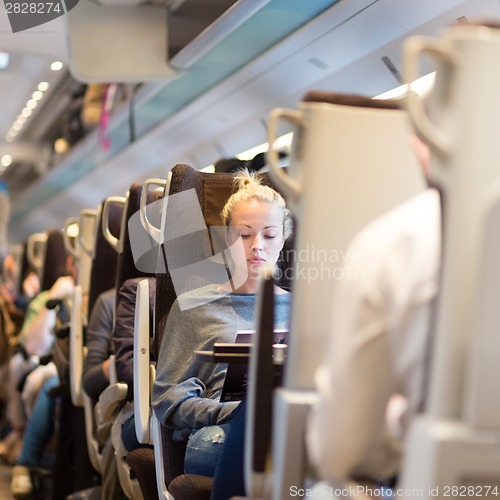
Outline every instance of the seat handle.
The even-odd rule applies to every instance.
[[[150,187],[153,186],[165,188],[167,184],[167,179],[152,178],[146,180],[143,185],[140,200],[140,207],[139,211],[141,224],[146,231],[157,243],[161,244],[161,229],[156,227],[150,222],[148,218],[146,209],[148,192]]]
[[[298,110],[293,110],[277,108],[271,111],[268,120],[268,141],[269,145],[267,153],[267,159],[270,169],[270,174],[277,187],[291,200],[298,200],[302,192],[302,187],[299,182],[291,177],[283,170],[279,164],[279,155],[275,145],[277,138],[278,121],[284,120],[303,128],[303,113]]]
[[[96,222],[97,218],[97,210],[93,209],[85,209],[80,212],[80,229],[78,239],[80,247],[88,256],[92,257],[93,252],[93,248],[95,244],[94,237],[89,243],[84,237],[84,235],[87,234],[83,229],[85,226],[85,219],[88,219],[90,224],[93,226]],[[90,233],[94,236],[94,230]]]
[[[36,271],[40,271],[43,266],[43,248],[47,241],[47,233],[34,233],[28,238],[27,245],[27,258],[30,264]]]
[[[111,196],[106,198],[104,202],[102,216],[102,231],[105,239],[116,252],[119,253],[119,248],[120,240],[111,233],[109,226],[110,207],[112,203],[118,204],[124,207],[126,202],[126,198],[117,196]]]
[[[66,219],[62,233],[63,235],[63,241],[64,247],[66,251],[69,255],[72,255],[75,259],[79,260],[81,256],[81,253],[76,246],[76,238],[75,243],[71,243],[69,232],[69,227],[76,224],[79,228],[79,222],[77,218],[72,217],[67,219]],[[79,230],[78,237],[80,233]]]
[[[450,67],[457,65],[458,58],[456,53],[452,50],[451,46],[446,40],[434,39],[429,37],[415,36],[405,41],[404,48],[404,65],[405,79],[409,86],[409,91],[407,92],[406,103],[408,114],[419,136],[430,146],[432,150],[442,157],[448,157],[452,147],[451,138],[430,119],[424,107],[425,101],[411,90],[411,83],[418,79],[419,57],[421,55],[428,54],[437,59],[440,66],[442,75],[447,75],[449,80],[450,71]],[[443,92],[443,95],[449,95],[448,92]],[[449,81],[445,83],[449,85]]]

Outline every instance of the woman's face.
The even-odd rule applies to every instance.
[[[237,268],[243,271],[245,267],[251,280],[259,277],[261,269],[265,266],[273,266],[277,261],[284,244],[283,228],[284,216],[281,208],[273,204],[255,199],[251,199],[235,206],[232,210],[228,236],[228,242],[231,246],[240,236],[244,250],[244,256],[240,254],[235,255],[236,250],[232,250],[232,256]],[[242,248],[236,244],[233,248]]]

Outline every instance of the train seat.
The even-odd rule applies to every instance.
[[[233,176],[229,174],[208,174],[197,171],[185,165],[177,165],[172,170],[169,180],[169,201],[164,206],[167,212],[163,214],[162,225],[163,235],[158,235],[158,227],[150,232],[157,235],[157,240],[163,244],[165,239],[176,237],[168,232],[175,233],[177,227],[182,226],[182,215],[179,211],[186,210],[183,203],[178,206],[172,201],[177,193],[185,193],[191,189],[195,190],[194,199],[189,200],[200,205],[202,219],[199,226],[209,227],[209,231],[196,231],[196,235],[183,235],[186,246],[189,238],[190,260],[201,262],[224,248],[224,234],[214,230],[217,226],[221,227],[220,212],[233,190]],[[155,463],[157,471],[158,495],[164,499],[169,493],[175,498],[209,498],[212,485],[212,478],[184,473],[185,443],[180,443],[172,440],[171,431],[159,424],[154,415],[151,415],[151,438],[154,444]],[[172,248],[163,248],[166,259],[159,264],[160,271],[157,275],[156,324],[155,344],[158,349],[166,322],[169,310],[177,295],[187,289],[179,289],[179,283],[175,283],[175,269],[168,266],[165,262],[176,263]],[[149,344],[149,332],[146,328],[139,331],[136,340],[134,359],[145,356],[144,352]],[[181,281],[193,288],[207,284],[207,277],[195,272],[192,276]],[[129,454],[127,461],[132,464],[136,453],[140,456],[141,468],[146,469],[145,450],[137,450]],[[284,272],[280,274],[285,278],[284,287],[290,286],[286,279],[290,274]],[[149,374],[147,368],[142,376],[144,380],[149,379]],[[141,470],[135,471],[142,486]],[[282,252],[284,256],[290,248],[290,241]],[[207,245],[206,237],[209,233],[212,245]],[[144,435],[144,429],[138,429],[138,434]],[[142,412],[150,413],[149,407]],[[142,391],[145,385],[139,384]],[[135,373],[136,380],[141,377]],[[136,409],[136,427],[138,411]],[[218,243],[216,238],[222,238]],[[143,337],[142,343],[138,337]]]
[[[137,268],[134,261],[131,247],[129,222],[132,216],[139,211],[141,195],[143,188],[142,184],[135,183],[130,188],[127,194],[124,207],[119,238],[114,237],[111,233],[108,223],[109,204],[113,202],[113,197],[104,205],[103,226],[103,232],[107,240],[117,252],[117,267],[115,285],[117,292],[126,280],[134,278],[151,276],[152,274],[141,271]],[[141,498],[141,492],[137,479],[131,479],[130,469],[126,461],[127,451],[121,443],[120,434],[122,421],[125,417],[125,411],[131,410],[121,410],[125,404],[128,391],[127,385],[119,381],[109,386],[100,396],[102,414],[113,421],[112,440],[115,452],[120,483],[126,495],[133,498]],[[158,192],[154,191],[148,193],[147,202],[152,203],[160,196]],[[134,230],[133,236],[138,237],[142,236]]]
[[[432,333],[425,411],[411,421],[400,480],[401,488],[422,491],[422,498],[456,494],[497,496],[500,488],[500,459],[494,451],[500,444],[500,401],[496,386],[499,370],[496,354],[498,350],[498,299],[500,278],[499,253],[500,173],[498,169],[499,151],[496,137],[482,131],[494,129],[498,114],[497,74],[490,71],[487,54],[495,54],[499,52],[500,26],[497,19],[463,26],[457,24],[444,30],[439,38],[409,37],[404,46],[406,79],[410,79],[423,55],[430,55],[438,61],[435,86],[425,101],[417,96],[409,95],[407,101],[409,115],[414,126],[433,153],[429,175],[430,181],[441,191],[442,209],[442,243],[440,284]],[[431,48],[450,46],[438,56]],[[447,75],[448,64],[453,64],[453,71]],[[471,128],[472,124],[481,124],[481,129]],[[467,99],[466,95],[475,95],[476,99]]]
[[[170,485],[177,485],[175,498],[191,498],[195,491],[203,498],[210,498],[211,480],[201,476],[185,475],[183,466],[185,450],[185,444],[172,441],[168,430],[159,424],[152,414],[149,423],[143,423],[140,437],[144,439],[144,427],[151,427],[150,439],[154,446],[154,453],[144,449],[135,450],[128,455],[127,460],[135,472],[144,488],[151,488],[143,478],[151,475],[151,471],[156,467],[157,489],[155,493],[161,498],[165,498]],[[205,219],[202,223],[213,227],[221,225],[218,214],[232,191],[232,174],[208,174],[200,172],[186,165],[175,165],[168,178],[166,192],[171,198],[165,203],[161,228],[166,238],[173,237],[167,233],[170,226],[178,227],[179,221],[187,217],[181,213],[185,209],[182,202],[175,203],[174,195],[194,189],[194,199],[202,208]],[[154,351],[158,350],[170,307],[181,290],[175,288],[171,273],[175,272],[167,264],[168,259],[163,259],[165,252],[164,241],[157,231],[149,229],[161,245],[163,250],[159,257],[156,294]],[[190,240],[189,245],[195,254],[199,250],[198,256],[190,255],[191,259],[200,261],[213,254],[205,234],[197,232],[187,236]],[[150,331],[145,327],[136,337],[136,349],[134,353],[134,361],[141,356],[150,358],[148,349],[147,353],[143,350],[149,346]],[[205,277],[193,276],[183,281],[184,285],[195,287],[208,282]],[[134,372],[134,378],[148,381],[150,395],[151,386],[149,368],[141,376]],[[150,415],[149,398],[146,409],[136,410],[136,419],[139,412]],[[137,389],[144,390],[144,383],[136,384]],[[138,336],[142,336],[144,341],[138,341]],[[147,296],[145,291],[140,295]],[[213,239],[211,243],[217,247]]]
[[[88,316],[90,316],[98,296],[103,292],[115,286],[116,274],[117,254],[105,239],[101,230],[103,213],[104,199],[97,209],[91,258],[90,280],[88,294]],[[102,473],[102,456],[99,442],[96,438],[96,424],[94,414],[94,401],[82,390],[82,395],[85,418],[85,427],[87,450],[91,463],[97,472]],[[70,364],[70,376],[72,388],[81,383],[82,372],[78,368],[82,367],[86,354],[86,350],[83,333],[79,335],[78,329],[72,329],[70,339],[71,351],[73,358]],[[119,203],[111,203],[109,210],[109,227],[112,235],[119,237],[123,206]]]
[[[63,236],[66,252],[74,257],[77,269],[77,277],[72,299],[72,305],[70,313],[69,350],[69,385],[73,405],[83,407],[83,395],[81,383],[83,364],[83,333],[88,320],[88,296],[90,284],[90,276],[92,261],[92,252],[94,244],[96,216],[96,211],[92,209],[85,209],[80,212],[79,218],[70,218],[66,220],[63,230]],[[78,235],[72,239],[70,235],[70,228],[74,226],[78,227]]]
[[[304,97],[297,110],[276,110],[271,113],[268,124],[270,149],[268,155],[272,179],[287,195],[289,206],[297,219],[296,254],[317,252],[318,256],[335,254],[335,258],[318,258],[298,259],[297,278],[294,283],[293,303],[289,346],[283,386],[275,392],[272,440],[273,470],[263,473],[271,478],[266,480],[248,465],[246,469],[247,493],[251,496],[271,495],[275,499],[287,497],[291,486],[301,484],[306,466],[303,437],[307,415],[315,399],[314,373],[320,361],[330,314],[329,298],[335,285],[335,274],[351,239],[362,227],[379,215],[424,190],[424,178],[410,145],[411,130],[405,111],[398,102],[324,92],[310,92]],[[279,167],[277,152],[273,150],[279,120],[291,122],[295,131],[289,174],[285,174]],[[272,491],[265,491],[266,485],[272,485]],[[247,440],[253,437],[247,431]]]

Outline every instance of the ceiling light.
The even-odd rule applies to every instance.
[[[38,90],[34,92],[33,91],[32,98],[37,101],[41,100],[43,96],[43,92]]]
[[[21,113],[22,115],[23,116],[27,118],[32,115],[32,109],[25,107],[22,111]]]
[[[6,69],[9,65],[10,56],[8,52],[0,51],[0,69]]]
[[[7,134],[5,138],[7,142],[11,142],[13,141],[15,137],[13,136],[9,133],[10,134]]]
[[[411,90],[420,96],[424,96],[428,94],[432,89],[434,84],[436,73],[432,72],[421,77],[416,80],[410,84]],[[408,86],[409,85],[405,84],[379,95],[374,98],[378,99],[395,99],[404,97],[408,92]]]
[[[67,140],[63,138],[58,138],[54,143],[54,149],[57,154],[62,154],[66,153],[69,149],[69,144]]]
[[[25,120],[26,122],[27,117],[26,117],[21,114],[20,115],[19,114],[17,118],[16,122],[17,121],[24,124]]]
[[[13,160],[11,155],[5,154],[0,158],[0,162],[3,167],[7,167],[11,165]]]
[[[79,224],[76,222],[75,222],[68,225],[66,230],[67,234],[67,236],[71,238],[75,238],[78,236],[79,232]]]
[[[27,108],[32,109],[36,108],[36,107],[38,103],[36,100],[32,99],[31,99],[27,101],[26,106]]]
[[[200,172],[209,173],[214,173],[215,171],[215,166],[212,164],[213,165],[209,165],[201,169],[200,168]]]
[[[12,129],[16,131],[18,131],[22,128],[23,124],[17,121],[12,125]]]
[[[254,158],[259,153],[267,152],[268,148],[268,143],[266,142],[254,147],[250,149],[235,155],[237,159],[244,161],[248,161]],[[274,149],[278,150],[285,149],[289,148],[291,144],[293,136],[293,131],[286,134],[277,138],[274,144]]]
[[[47,90],[49,87],[49,83],[44,81],[45,82],[40,82],[38,85],[38,90],[43,92]]]
[[[50,69],[54,71],[58,71],[62,69],[63,67],[63,63],[59,61],[56,61],[51,64]]]

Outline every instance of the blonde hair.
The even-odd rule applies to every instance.
[[[286,203],[283,197],[276,191],[272,188],[263,184],[262,176],[255,172],[249,172],[246,168],[238,171],[235,175],[234,184],[237,189],[230,197],[226,203],[221,213],[222,220],[225,226],[229,226],[231,221],[231,214],[233,210],[238,204],[254,199],[266,202],[279,207],[283,213],[283,233],[285,241],[289,239],[292,234],[293,229],[292,224],[292,218],[290,210],[286,207]]]

